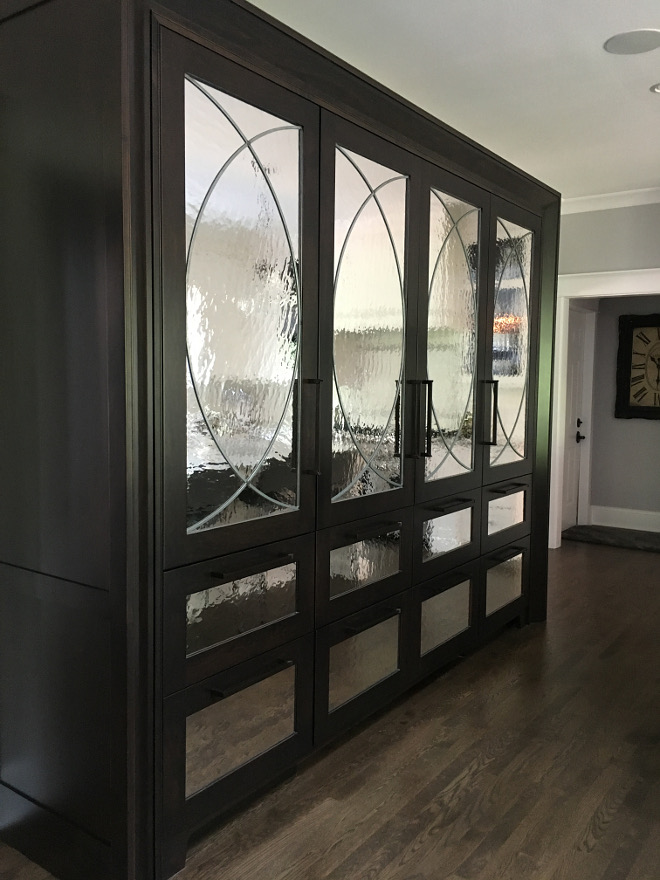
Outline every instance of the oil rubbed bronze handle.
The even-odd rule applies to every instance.
[[[378,524],[357,532],[348,533],[347,536],[351,541],[361,541],[385,536],[390,533],[398,529],[401,529],[402,521],[392,521]]]
[[[511,548],[511,547],[502,551],[498,554],[492,554],[490,558],[499,563],[505,562],[523,553],[523,548],[517,547]]]
[[[293,562],[295,558],[293,554],[281,553],[263,557],[259,560],[255,560],[252,564],[223,572],[208,572],[207,576],[216,580],[224,581],[240,579],[263,571],[273,567],[278,567],[287,563]]]
[[[489,490],[491,494],[498,495],[506,495],[516,490],[526,489],[528,484],[519,482],[514,482],[502,487],[492,488]]]
[[[396,388],[397,390],[395,404],[395,435],[393,457],[398,458],[401,453],[400,438],[401,440],[401,417],[400,408],[401,404],[400,385],[400,381],[395,379]]]
[[[371,616],[363,622],[353,626],[347,626],[343,627],[345,634],[351,636],[357,635],[364,631],[385,621],[401,614],[402,608],[389,608],[382,611]]]
[[[474,498],[457,498],[443,505],[435,506],[428,509],[436,513],[444,514],[474,505],[475,503]]]
[[[212,688],[208,688],[208,692],[218,701],[224,699],[250,687],[294,665],[294,661],[289,659],[278,659],[264,668],[253,676],[221,689]]]
[[[498,405],[499,380],[489,379],[491,380],[484,380],[484,386],[490,385],[492,389],[491,406],[491,417],[490,436],[483,441],[484,445],[497,446],[497,435]]]
[[[425,448],[422,453],[423,457],[430,458],[432,455],[432,424],[433,402],[432,394],[433,380],[426,379],[421,382],[422,385],[426,385],[427,391],[426,414],[426,441]]]
[[[321,476],[320,465],[320,443],[319,439],[320,431],[320,390],[323,379],[308,378],[303,380],[303,391],[311,387],[314,391],[315,400],[313,405],[315,409],[313,434],[314,438],[313,451],[313,459],[310,466],[301,466],[301,472],[306,475],[317,476]]]

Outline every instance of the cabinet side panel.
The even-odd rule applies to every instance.
[[[112,560],[121,559],[124,499],[123,474],[124,414],[110,388],[110,381],[124,382],[123,343],[120,86],[120,35],[118,10],[107,0],[90,4],[74,0],[54,0],[0,24],[0,273],[2,288],[0,311],[0,358],[2,362],[0,461],[0,561],[89,585],[110,588]]]
[[[108,593],[0,565],[0,783],[101,839],[107,836],[110,779],[109,743],[111,715],[109,696],[109,658],[110,634]],[[2,817],[3,830],[16,824],[14,815]]]

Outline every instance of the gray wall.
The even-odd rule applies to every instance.
[[[561,220],[561,233],[559,263],[559,273],[563,274],[656,268],[660,265],[660,204],[653,204],[564,215]]]
[[[592,484],[591,503],[595,505],[639,510],[660,511],[660,420],[632,419],[614,419],[616,366],[618,339],[618,317],[622,314],[637,314],[660,313],[660,296],[602,298],[598,312],[594,367],[594,387],[592,433]],[[656,247],[656,266],[660,255]]]

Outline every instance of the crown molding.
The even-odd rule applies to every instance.
[[[626,296],[643,295],[660,295],[660,268],[655,269],[629,270],[558,275],[558,298]]]
[[[654,187],[627,191],[580,197],[562,199],[561,214],[564,215],[614,209],[660,203],[660,187]]]

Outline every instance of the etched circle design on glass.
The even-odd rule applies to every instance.
[[[403,397],[405,310],[404,272],[407,177],[338,146],[336,153],[335,216],[334,341],[333,361],[334,371],[332,459],[332,501],[336,502],[401,487],[401,428],[399,415]]]
[[[490,465],[497,466],[519,461],[526,455],[526,425],[529,372],[529,298],[533,236],[532,232],[511,222],[498,219],[496,250],[497,255],[495,285],[492,357],[493,378],[499,382],[497,420],[497,445],[490,448]]]
[[[188,532],[194,532],[296,509],[298,502],[298,465],[295,442],[299,362],[300,289],[299,270],[299,128],[188,77],[186,83],[186,144],[187,288],[186,328],[188,372]]]
[[[432,481],[471,471],[473,467],[473,429],[474,395],[476,375],[479,244],[480,210],[432,188],[430,200],[429,276],[428,297],[427,377],[433,381],[436,392],[433,399],[431,445],[431,457],[425,460],[425,481]]]

